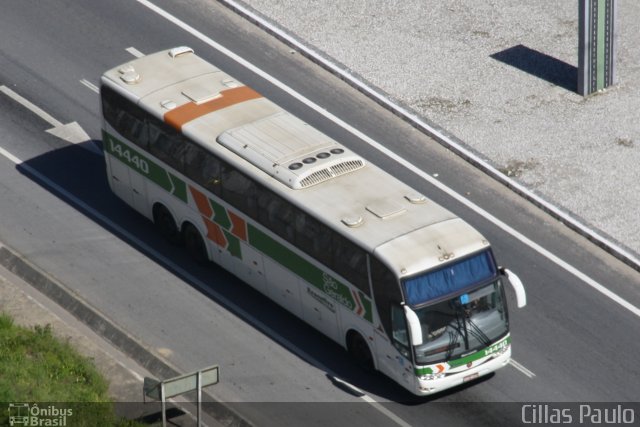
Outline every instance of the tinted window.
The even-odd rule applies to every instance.
[[[332,255],[332,233],[322,224],[314,218],[301,211],[297,211],[295,217],[295,244],[306,253],[311,254],[319,261],[328,266],[331,265]]]
[[[184,171],[184,154],[188,145],[185,137],[173,128],[161,122],[154,120],[149,126],[149,152],[162,161],[180,171]]]
[[[404,312],[402,308],[398,305],[391,305],[391,321],[393,344],[405,357],[410,358],[408,335],[408,330],[406,324]]]
[[[258,199],[258,220],[271,230],[288,241],[294,243],[294,218],[296,210],[292,205],[280,197],[265,189],[265,191],[260,192]],[[310,253],[314,256],[316,254]]]
[[[102,108],[105,119],[118,133],[128,140],[146,149],[148,144],[148,132],[145,120],[146,114],[142,111],[134,104],[104,85],[101,89]]]
[[[374,256],[370,257],[372,285],[376,304],[382,325],[388,334],[392,331],[391,324],[391,314],[390,309],[393,304],[401,304],[402,298],[398,282],[393,273],[381,262]]]
[[[221,195],[221,162],[215,156],[208,152],[203,148],[191,142],[187,142],[185,147],[184,158],[185,175],[217,195]]]
[[[222,170],[221,180],[222,190],[222,198],[237,208],[242,212],[253,218],[257,218],[258,202],[258,185],[252,180],[231,166],[224,164]]]
[[[333,239],[332,261],[331,265],[333,269],[355,285],[366,294],[370,294],[369,289],[367,268],[366,261],[366,253],[356,245],[339,234],[335,233]]]

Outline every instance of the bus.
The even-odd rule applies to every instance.
[[[433,394],[498,370],[510,361],[511,346],[505,284],[508,280],[514,288],[519,307],[527,303],[524,288],[515,274],[497,265],[489,242],[470,225],[391,175],[203,59],[188,47],[178,47],[138,58],[105,72],[101,77],[102,139],[109,185],[114,194],[154,223],[168,241],[185,246],[185,250],[199,262],[213,261],[345,348],[364,370],[379,370],[415,395]]]

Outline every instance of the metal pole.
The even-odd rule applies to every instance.
[[[160,382],[160,393],[162,416],[162,427],[166,427],[166,410],[165,393],[164,382]]]
[[[201,398],[202,386],[201,388],[202,381],[201,377],[202,373],[203,372],[199,371],[197,373],[197,385],[196,383],[197,389],[197,426],[200,427],[201,425]]]

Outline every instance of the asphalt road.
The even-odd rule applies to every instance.
[[[214,397],[231,404],[255,425],[389,425],[406,423],[413,425],[516,425],[520,420],[520,405],[484,405],[477,402],[631,402],[640,400],[639,333],[640,275],[521,200],[398,119],[213,1],[182,1],[156,0],[155,4],[354,127],[413,165],[415,170],[408,169],[270,82],[136,1],[11,0],[5,6],[0,18],[0,83],[29,100],[64,124],[77,121],[94,141],[75,146],[45,131],[53,125],[0,92],[0,235],[0,239],[63,283],[158,355],[185,372],[213,364],[221,365],[221,382],[209,391]],[[196,52],[411,185],[472,224],[492,242],[499,261],[520,275],[527,288],[529,305],[518,311],[510,291],[513,356],[523,370],[510,365],[484,381],[429,399],[414,399],[385,377],[358,372],[340,348],[218,267],[198,267],[179,249],[166,244],[154,232],[153,226],[109,193],[102,158],[87,148],[99,141],[99,109],[97,93],[91,89],[103,71],[133,58],[129,46],[146,53],[180,45],[190,45]],[[329,372],[366,392],[365,398],[347,392],[328,377]],[[471,208],[425,179],[426,174],[482,209]],[[631,305],[630,310],[593,288],[595,281]]]

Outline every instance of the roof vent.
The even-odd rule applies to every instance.
[[[351,160],[338,163],[329,167],[312,172],[304,178],[300,179],[299,184],[301,188],[304,188],[312,186],[344,174],[351,172],[364,167],[364,161],[359,159]]]
[[[225,87],[232,88],[236,88],[241,86],[241,84],[237,81],[233,79],[227,78],[225,80],[224,78],[221,82]]]
[[[426,203],[427,199],[425,196],[419,193],[412,193],[404,196],[406,200],[413,204],[419,204]]]
[[[183,55],[187,54],[191,54],[195,52],[192,48],[185,46],[179,46],[181,47],[176,47],[168,51],[170,57],[172,58],[176,58]]]
[[[171,110],[177,107],[177,104],[172,100],[167,99],[160,102],[161,107],[167,110]]]
[[[364,222],[363,218],[361,216],[357,215],[352,215],[354,216],[348,216],[341,219],[341,222],[347,226],[351,228],[354,228],[359,226],[363,224]]]
[[[217,139],[219,143],[291,188],[298,189],[309,187],[357,170],[365,166],[365,161],[347,149],[340,146],[333,140],[289,113],[279,113],[222,133]]]
[[[197,104],[201,104],[212,100],[218,98],[222,96],[219,92],[213,92],[208,88],[200,86],[189,86],[180,92],[187,98],[193,102]]]
[[[384,200],[379,200],[374,202],[367,205],[366,210],[372,213],[381,219],[386,219],[397,214],[403,213],[407,210],[392,201]]]
[[[141,78],[139,74],[135,69],[132,64],[127,64],[118,69],[119,74],[122,81],[128,84],[135,84],[139,82]]]

